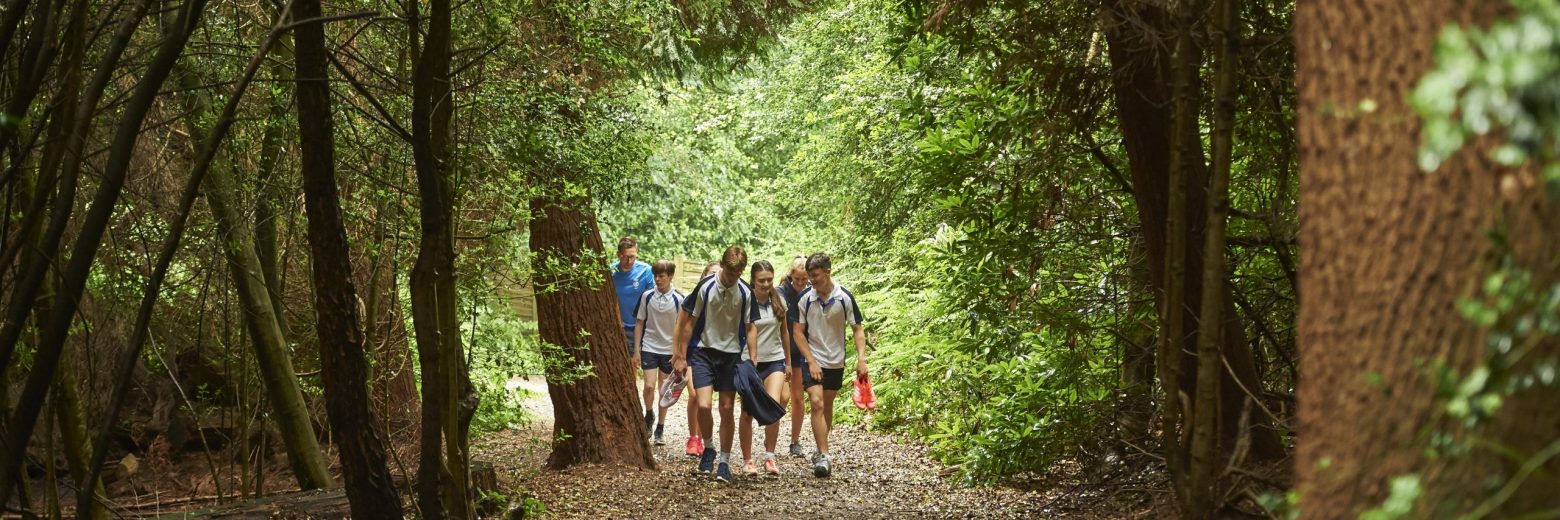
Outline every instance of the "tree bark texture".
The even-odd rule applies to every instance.
[[[1216,18],[1215,33],[1217,44],[1215,55],[1213,125],[1211,139],[1211,169],[1205,210],[1207,231],[1204,244],[1204,280],[1224,280],[1226,275],[1226,230],[1229,211],[1228,193],[1232,163],[1232,152],[1235,134],[1235,91],[1239,6],[1236,0],[1216,0]],[[1218,408],[1223,367],[1220,347],[1222,330],[1219,326],[1201,331],[1197,344],[1197,389],[1190,462],[1193,503],[1192,516],[1200,518],[1212,517],[1218,507],[1217,498],[1223,494],[1220,482],[1225,460],[1242,454],[1215,453],[1217,420],[1219,415],[1241,414],[1240,409]],[[1223,284],[1204,283],[1199,319],[1219,323],[1228,304]]]
[[[1459,298],[1480,296],[1480,286],[1501,258],[1491,233],[1499,227],[1513,262],[1547,285],[1557,281],[1556,255],[1560,250],[1560,208],[1543,194],[1542,182],[1502,189],[1501,182],[1533,177],[1534,171],[1501,168],[1487,158],[1493,139],[1479,139],[1428,174],[1417,167],[1420,120],[1405,100],[1432,63],[1435,39],[1448,24],[1482,27],[1503,15],[1508,3],[1479,1],[1335,0],[1299,3],[1295,19],[1299,97],[1301,282],[1298,336],[1300,367],[1297,485],[1304,514],[1312,518],[1352,518],[1386,500],[1392,477],[1417,474],[1421,490],[1413,517],[1449,518],[1491,495],[1490,479],[1503,482],[1523,460],[1560,436],[1560,413],[1556,413],[1554,388],[1523,391],[1509,397],[1488,424],[1472,434],[1515,455],[1515,460],[1484,446],[1464,455],[1426,455],[1436,432],[1455,431],[1438,396],[1433,364],[1442,363],[1464,376],[1485,363],[1487,333],[1456,311]],[[1552,459],[1509,498],[1494,517],[1514,517],[1516,512],[1560,508],[1555,475],[1560,473],[1560,460]],[[1527,357],[1541,360],[1560,354],[1560,343],[1549,337]]]
[[[625,341],[616,308],[615,295],[604,264],[596,268],[601,277],[588,285],[543,274],[535,279],[539,335],[543,341],[556,346],[575,363],[591,365],[591,375],[570,383],[555,383],[556,364],[548,362],[548,387],[555,414],[555,437],[567,437],[555,445],[547,464],[557,469],[579,463],[609,463],[648,469],[655,467],[634,385],[634,378],[623,348]],[[597,222],[590,212],[590,200],[557,201],[542,197],[531,201],[530,247],[538,272],[550,262],[578,266],[580,262],[601,258],[602,249]]]
[[[334,140],[328,72],[328,61],[323,22],[300,24],[295,32],[297,58],[296,65],[301,171],[308,222],[307,235],[310,247],[316,323],[327,412],[338,453],[354,518],[403,518],[399,496],[388,471],[386,449],[369,405],[366,360],[346,234],[343,223],[334,164]],[[320,0],[297,0],[293,13],[299,21],[321,17]]]

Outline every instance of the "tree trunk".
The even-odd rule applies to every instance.
[[[89,493],[106,497],[106,492],[101,480],[93,479],[90,483],[86,481],[90,473],[91,457],[90,431],[85,419],[85,406],[76,385],[78,380],[77,364],[82,358],[80,352],[60,364],[59,376],[55,382],[55,419],[58,423],[67,463],[79,494],[84,488]],[[102,502],[93,500],[86,518],[107,518],[108,511]]]
[[[276,220],[278,216],[275,206],[282,196],[281,183],[276,174],[282,161],[286,136],[286,117],[289,93],[285,82],[274,88],[262,141],[259,169],[255,177],[259,188],[255,199],[254,222],[254,247],[278,327],[284,337],[292,337],[284,310],[284,290],[278,270],[278,238]],[[291,72],[284,64],[294,58],[283,34],[273,52],[270,69],[271,76],[280,82],[291,78]],[[277,93],[277,87],[288,94]]]
[[[1216,0],[1217,17],[1216,36],[1218,40],[1214,88],[1213,132],[1211,138],[1212,163],[1205,210],[1207,230],[1204,245],[1204,280],[1224,280],[1226,275],[1226,228],[1229,211],[1228,189],[1231,173],[1234,132],[1236,57],[1238,34],[1238,0]],[[1201,331],[1197,344],[1197,381],[1190,452],[1190,487],[1193,500],[1190,517],[1211,518],[1219,506],[1216,499],[1223,494],[1220,482],[1226,459],[1242,457],[1237,441],[1237,453],[1218,453],[1216,429],[1221,418],[1239,414],[1238,410],[1218,406],[1223,369],[1220,348],[1222,330],[1218,326]],[[1203,283],[1200,319],[1217,323],[1222,321],[1222,313],[1228,306],[1228,294],[1223,283]]]
[[[205,180],[205,195],[221,234],[222,251],[238,296],[244,327],[253,346],[260,375],[295,478],[301,489],[330,488],[332,482],[292,365],[286,339],[264,278],[263,271],[247,221],[234,205],[236,190],[227,161],[214,160]],[[192,114],[209,113],[209,100],[197,90],[194,78],[186,72],[181,77],[187,111]],[[195,118],[187,118],[189,135],[198,142],[203,142],[208,134],[199,127]]]
[[[1405,100],[1431,64],[1436,38],[1448,24],[1483,26],[1503,15],[1508,3],[1471,0],[1427,3],[1410,0],[1335,0],[1298,3],[1295,30],[1298,62],[1301,184],[1301,294],[1298,330],[1301,375],[1296,471],[1304,515],[1314,518],[1351,518],[1387,499],[1391,478],[1409,474],[1421,478],[1417,506],[1411,517],[1450,518],[1492,495],[1491,482],[1505,483],[1517,465],[1560,436],[1560,414],[1555,413],[1555,389],[1539,386],[1508,396],[1494,417],[1476,431],[1459,433],[1446,414],[1432,366],[1443,363],[1460,379],[1487,362],[1489,333],[1457,312],[1458,299],[1479,296],[1480,286],[1508,251],[1513,265],[1532,271],[1535,289],[1557,283],[1560,248],[1560,207],[1543,193],[1543,183],[1510,182],[1536,173],[1501,168],[1487,158],[1494,139],[1480,139],[1429,173],[1418,170],[1420,120]],[[1560,459],[1552,458],[1490,517],[1516,517],[1518,512],[1554,511]],[[1430,454],[1433,442],[1447,432],[1476,445],[1466,454]],[[1551,359],[1560,352],[1560,341],[1552,337],[1539,342],[1526,359]]]
[[[1196,131],[1175,133],[1171,92],[1171,56],[1156,39],[1174,32],[1172,16],[1156,5],[1138,0],[1118,0],[1106,9],[1106,32],[1113,75],[1113,85],[1123,138],[1132,171],[1134,195],[1151,267],[1165,265],[1171,241],[1166,226],[1169,216],[1172,136],[1181,135],[1199,142],[1186,145],[1192,152],[1185,178],[1186,193],[1183,211],[1176,217],[1186,220],[1185,233],[1174,235],[1181,244],[1203,244],[1206,196],[1207,170]],[[1247,391],[1259,396],[1262,390],[1239,315],[1234,310],[1228,280],[1220,280],[1223,304],[1220,349],[1228,365],[1221,378],[1219,408],[1239,411],[1248,398]],[[1198,247],[1185,248],[1183,273],[1185,277],[1180,299],[1182,334],[1176,339],[1180,345],[1196,345],[1203,284],[1203,251]],[[1267,416],[1254,412],[1250,417],[1250,456],[1260,460],[1274,460],[1283,456],[1283,447]],[[1174,367],[1161,367],[1161,374],[1172,368],[1179,374],[1171,397],[1184,393],[1188,399],[1195,395],[1196,355],[1187,355]],[[1243,430],[1238,414],[1224,414],[1219,421],[1218,453],[1232,453]],[[1166,305],[1167,274],[1165,269],[1150,269],[1150,279],[1161,309]]]
[[[561,202],[539,197],[531,202],[530,246],[533,265],[538,273],[533,282],[536,291],[538,332],[543,341],[560,347],[559,353],[568,358],[550,360],[547,365],[549,391],[555,414],[555,438],[560,438],[548,460],[549,467],[559,468],[582,463],[605,463],[652,469],[656,466],[644,430],[639,402],[634,391],[634,377],[623,353],[624,338],[616,310],[615,297],[605,265],[581,267],[581,262],[595,262],[604,256],[598,227],[588,198]],[[601,276],[588,283],[575,282],[544,271],[553,263],[596,271]],[[593,367],[591,375],[573,382],[562,382],[561,370],[581,365]]]
[[[316,323],[328,417],[339,456],[354,518],[403,518],[401,503],[388,471],[386,449],[369,406],[366,363],[346,234],[343,223],[334,164],[334,139],[327,65],[328,61],[323,22],[315,21],[298,26],[295,33],[297,91],[301,165],[314,287]],[[320,0],[298,0],[294,5],[296,20],[310,20],[321,16]]]
[[[410,279],[411,302],[418,349],[423,362],[423,423],[418,485],[419,504],[425,517],[473,518],[473,501],[468,490],[469,478],[468,434],[465,427],[475,410],[475,393],[469,382],[461,340],[455,268],[452,167],[448,151],[449,127],[453,112],[450,83],[451,35],[451,6],[449,0],[431,0],[426,45],[418,52],[413,79],[412,141],[419,195],[421,236],[417,260]]]

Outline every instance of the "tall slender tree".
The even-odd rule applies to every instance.
[[[388,472],[386,448],[368,402],[367,365],[363,348],[363,335],[335,174],[334,134],[328,71],[329,60],[320,0],[298,0],[294,7],[297,64],[296,68],[301,169],[308,226],[317,332],[328,417],[341,463],[348,497],[354,517],[382,519],[403,518],[400,499]]]
[[[413,80],[412,140],[419,198],[421,234],[416,264],[411,275],[410,288],[415,330],[423,377],[423,426],[417,488],[419,506],[425,517],[472,518],[471,498],[467,490],[469,478],[468,432],[466,426],[475,410],[476,397],[468,378],[460,335],[459,300],[456,283],[454,240],[454,186],[450,178],[454,167],[449,153],[450,127],[454,107],[450,74],[451,46],[451,4],[449,0],[431,0],[426,42],[418,51]],[[409,2],[413,20],[418,20],[416,2]],[[415,26],[410,33],[414,48],[418,40]]]

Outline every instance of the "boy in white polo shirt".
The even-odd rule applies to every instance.
[[[819,252],[808,257],[806,270],[813,287],[801,296],[793,336],[802,347],[801,352],[806,359],[807,371],[802,374],[811,409],[811,423],[817,450],[813,458],[815,476],[822,478],[831,475],[828,436],[832,426],[833,407],[836,395],[842,386],[845,355],[846,327],[853,331],[858,376],[867,374],[865,337],[862,325],[863,318],[855,297],[843,287],[836,285],[832,278],[832,263],[829,255]]]
[[[719,462],[714,472],[716,480],[730,483],[729,457],[735,425],[733,414],[736,365],[746,344],[746,330],[752,303],[752,290],[740,277],[747,264],[747,255],[740,246],[730,246],[721,258],[721,273],[701,282],[684,302],[674,343],[673,370],[680,371],[691,366],[699,419],[699,434],[705,439],[710,439],[713,432],[711,402],[714,392],[719,392],[721,423],[719,452],[707,444],[701,456],[698,471],[707,473]],[[699,338],[698,351],[690,360],[687,354],[688,340],[691,336]]]
[[[638,297],[634,312],[636,320],[634,339],[636,347],[634,363],[644,371],[643,403],[646,409],[645,416],[647,430],[654,429],[653,440],[656,445],[663,445],[664,422],[668,408],[656,406],[657,389],[671,372],[672,343],[675,335],[678,311],[684,298],[682,294],[672,287],[671,281],[676,271],[676,263],[662,258],[651,265],[655,287],[645,291]]]

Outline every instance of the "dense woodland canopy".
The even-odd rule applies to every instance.
[[[732,243],[780,266],[796,255],[826,250],[866,314],[878,410],[866,415],[841,402],[841,421],[926,447],[940,478],[968,486],[1090,486],[1131,495],[1100,475],[1134,474],[1152,487],[1130,499],[1136,516],[1322,518],[1550,518],[1560,514],[1560,387],[1560,5],[1550,0],[1276,0],[969,1],[965,0],[409,1],[6,0],[0,14],[0,229],[1,505],[28,516],[102,518],[148,513],[129,505],[152,493],[235,503],[290,490],[343,489],[353,518],[480,518],[507,494],[526,513],[547,507],[471,454],[481,439],[547,420],[545,471],[595,463],[679,473],[648,440],[607,272],[618,237],[638,238],[640,259],[713,260]],[[528,414],[516,376],[545,376],[551,418]]]

